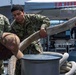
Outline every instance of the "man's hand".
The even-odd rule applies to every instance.
[[[41,38],[45,38],[47,35],[46,31],[43,27],[41,30],[40,28],[40,36]]]

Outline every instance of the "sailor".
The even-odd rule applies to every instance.
[[[30,35],[39,30],[40,30],[40,34],[41,38],[43,38],[47,36],[46,29],[46,28],[50,26],[50,21],[48,17],[38,14],[26,14],[22,6],[20,5],[13,5],[12,10],[11,8],[11,12],[14,18],[14,20],[11,25],[11,32],[16,34],[20,39],[21,42],[25,39],[29,37]],[[33,54],[33,53],[36,54],[44,51],[43,50],[43,49],[41,45],[40,40],[37,40],[33,42],[29,45],[31,46],[29,46],[22,52],[25,54],[30,54],[28,53]],[[17,64],[16,75],[20,75],[20,71],[21,72],[19,65],[20,67],[20,60],[18,65],[18,62]]]
[[[0,75],[3,73],[4,69],[3,64],[3,60],[7,60],[8,59],[14,54],[18,59],[22,57],[24,55],[20,52],[19,48],[20,40],[17,35],[14,34],[9,32],[11,30],[10,25],[8,18],[1,14],[0,15]]]
[[[6,32],[10,30],[10,24],[8,20],[4,15],[0,14],[0,40],[1,40],[1,36],[2,37],[4,30]],[[4,51],[4,49],[2,48],[4,48],[2,44],[1,43],[0,41],[0,44],[0,59],[1,57],[0,62],[0,74],[3,74],[4,68],[3,61],[3,59],[4,55],[3,57],[2,51]]]

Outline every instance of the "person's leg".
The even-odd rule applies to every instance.
[[[0,75],[4,73],[4,67],[3,60],[0,60]]]
[[[26,54],[38,54],[42,52],[41,50],[40,52],[40,49],[41,49],[39,45],[34,42],[35,43],[30,44],[23,52],[24,56]],[[21,60],[17,60],[16,65],[15,74],[17,75],[21,75]],[[39,49],[39,50],[38,50],[38,49]]]

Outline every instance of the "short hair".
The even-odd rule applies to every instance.
[[[24,10],[22,6],[20,5],[13,5],[11,9],[11,12],[18,10],[22,11],[23,13]]]

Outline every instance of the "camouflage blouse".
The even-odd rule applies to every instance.
[[[0,14],[0,36],[3,32],[7,32],[10,31],[10,24],[8,18],[7,19],[4,15]]]
[[[47,16],[42,16],[38,14],[26,14],[25,17],[25,21],[23,25],[22,25],[18,23],[14,20],[11,25],[12,30],[10,31],[17,34],[15,35],[18,35],[20,37],[21,41],[23,40],[33,33],[41,29],[39,28],[43,25],[46,27],[48,27],[50,24],[49,18],[45,17]]]

